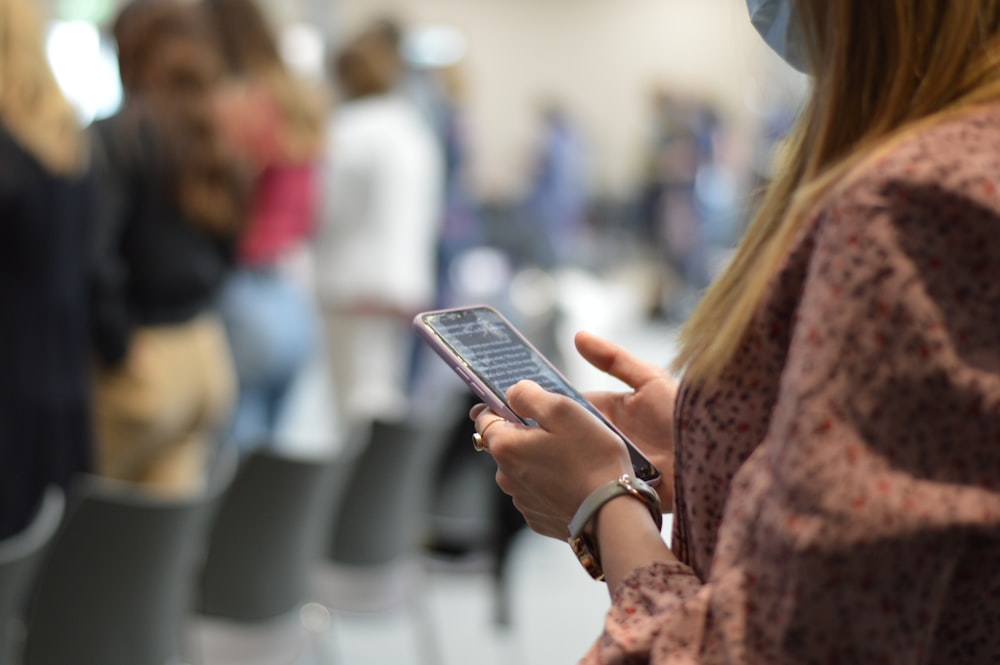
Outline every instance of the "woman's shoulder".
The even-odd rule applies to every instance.
[[[400,134],[407,136],[423,129],[422,120],[419,111],[411,101],[396,95],[377,95],[348,101],[339,106],[335,126],[339,127],[342,133],[347,133],[379,143],[397,141]]]
[[[878,232],[906,232],[924,236],[960,231],[977,220],[976,227],[985,224],[1000,231],[1000,212],[1000,104],[991,104],[926,121],[894,137],[868,155],[828,189],[816,204],[811,215],[820,235],[856,238]]]
[[[22,195],[34,189],[33,185],[42,182],[47,183],[50,187],[69,188],[76,187],[82,182],[89,183],[89,169],[83,168],[67,172],[57,171],[48,166],[23,142],[4,123],[0,121],[0,191],[0,197]]]
[[[854,285],[843,292],[862,291],[862,283],[879,284],[893,275],[911,275],[912,284],[925,283],[925,290],[940,304],[959,291],[971,293],[987,284],[981,280],[1000,263],[1000,245],[995,240],[1000,230],[1000,104],[978,108],[927,123],[904,134],[862,164],[839,184],[830,189],[814,210],[806,244],[814,272],[825,279],[836,272]],[[992,292],[984,301],[996,302],[997,293]]]
[[[993,103],[950,114],[918,124],[894,138],[878,149],[846,180],[851,186],[844,191],[854,190],[856,194],[875,189],[884,194],[899,188],[948,190],[954,194],[981,200],[985,194],[988,200],[980,201],[987,206],[999,206],[995,195],[1000,187],[1000,103]]]

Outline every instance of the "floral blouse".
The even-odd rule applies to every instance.
[[[616,591],[603,634],[583,659],[584,663],[938,664],[1000,663],[1000,104],[926,126],[891,147],[821,201],[773,282],[746,341],[719,382],[709,389],[683,384],[676,407],[676,497],[673,548],[681,562],[638,568]]]

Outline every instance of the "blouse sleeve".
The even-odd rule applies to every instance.
[[[994,562],[1000,557],[1000,282],[1000,204],[989,175],[958,179],[871,178],[838,195],[818,212],[811,241],[814,245],[797,312],[794,331],[767,437],[733,479],[710,573],[704,585],[681,564],[659,564],[636,571],[616,592],[603,635],[584,658],[583,663],[900,663],[959,662],[957,655],[984,649],[998,654],[1000,575]]]

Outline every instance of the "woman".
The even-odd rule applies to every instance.
[[[323,222],[318,244],[317,263],[332,387],[342,434],[372,420],[400,420],[408,414],[414,336],[410,325],[413,315],[433,304],[436,294],[436,248],[443,201],[443,155],[439,144],[415,104],[398,91],[404,64],[397,50],[391,23],[379,23],[351,41],[332,58],[330,75],[344,99],[329,119],[324,165]]]
[[[325,111],[322,96],[292,74],[281,59],[278,44],[264,15],[252,0],[203,0],[221,47],[227,68],[227,81],[220,91],[217,106],[228,141],[249,167],[254,177],[253,199],[247,225],[237,251],[237,267],[222,290],[221,311],[234,357],[239,393],[228,437],[244,452],[261,445],[276,445],[276,431],[294,381],[313,354],[318,323],[309,285],[301,278],[299,268],[316,221],[317,195],[317,165],[323,146]]]
[[[539,429],[508,424],[480,406],[473,409],[477,431],[498,463],[497,481],[537,532],[564,539],[573,520],[580,552],[594,554],[613,595],[604,633],[583,659],[587,663],[982,663],[1000,660],[1000,482],[1000,196],[1000,1],[951,2],[920,0],[751,2],[755,24],[779,47],[791,36],[813,77],[814,91],[778,175],[736,257],[687,323],[675,369],[684,371],[679,390],[670,376],[607,342],[580,333],[576,346],[591,363],[628,383],[633,392],[594,396],[597,403],[664,471],[658,500],[675,511],[672,550],[665,545],[648,510],[656,500],[615,480],[631,471],[624,446],[571,401],[524,382],[508,392],[514,411],[539,422]],[[770,22],[790,12],[789,33]]]
[[[0,206],[4,238],[0,245],[0,260],[5,274],[0,291],[0,443],[0,539],[19,531],[28,523],[48,483],[66,485],[76,473],[90,469],[91,445],[89,406],[89,346],[87,325],[86,236],[93,186],[87,171],[87,145],[74,111],[58,87],[45,55],[42,26],[32,4],[24,0],[0,0]]]
[[[201,488],[210,447],[229,411],[233,390],[231,360],[223,329],[214,308],[219,288],[231,269],[233,251],[249,199],[243,173],[223,143],[215,122],[213,99],[222,72],[219,54],[199,8],[181,0],[136,0],[123,8],[113,23],[126,102],[119,114],[95,124],[95,165],[102,190],[95,239],[99,270],[95,281],[96,341],[101,361],[96,394],[98,472],[113,477],[140,483],[162,492],[187,493]]]

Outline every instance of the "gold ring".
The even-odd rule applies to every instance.
[[[473,433],[472,437],[474,449],[478,452],[489,451],[485,441],[485,439],[477,432]]]
[[[487,430],[493,425],[506,419],[501,417],[497,417],[486,425],[483,429],[482,433],[477,432],[472,435],[474,449],[479,452],[489,451],[488,441],[487,443],[485,436]]]
[[[481,434],[484,438],[487,432],[490,427],[499,422],[503,422],[506,420],[502,417],[498,417],[488,423],[483,429]]]

